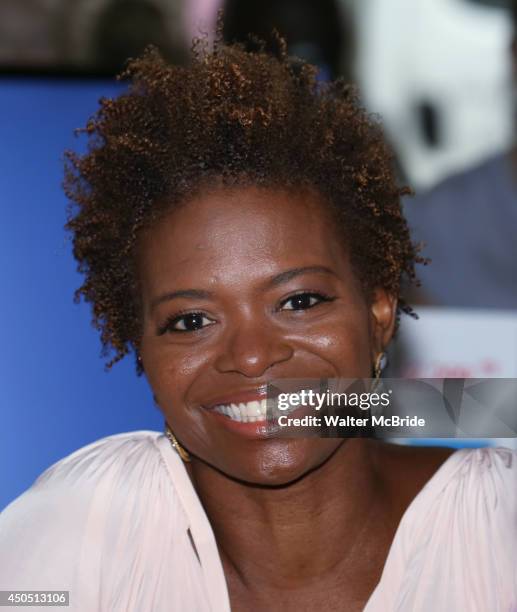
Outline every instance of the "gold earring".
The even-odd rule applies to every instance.
[[[166,422],[165,424],[165,428],[164,432],[166,436],[169,440],[172,446],[177,452],[182,460],[185,462],[191,462],[190,456],[188,452],[178,441],[170,428]]]
[[[382,370],[384,366],[383,361],[385,357],[385,353],[381,352],[377,357],[374,368],[375,378],[377,381],[380,377],[382,372]]]
[[[379,384],[382,371],[385,368],[387,360],[386,353],[382,351],[377,357],[375,361],[374,368],[374,382],[372,387],[372,391],[376,390]]]

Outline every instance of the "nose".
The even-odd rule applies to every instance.
[[[270,368],[275,365],[288,360],[292,357],[294,351],[291,345],[286,341],[278,330],[274,330],[256,320],[244,322],[240,322],[238,326],[228,333],[226,339],[221,346],[215,362],[216,369],[221,373],[232,372],[237,372],[251,378],[260,377]]]

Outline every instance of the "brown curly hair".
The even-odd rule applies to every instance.
[[[266,53],[263,48],[251,53],[239,45],[224,45],[218,38],[212,48],[202,39],[195,40],[189,66],[170,66],[153,47],[131,62],[119,78],[130,81],[126,92],[114,99],[100,99],[100,108],[81,131],[88,135],[88,150],[83,156],[67,150],[64,187],[70,202],[66,229],[72,233],[73,249],[79,272],[85,275],[83,284],[74,294],[77,303],[82,297],[93,306],[93,325],[100,331],[104,357],[114,350],[108,369],[133,349],[137,355],[141,333],[139,296],[135,265],[137,232],[214,181],[235,185],[251,184],[284,188],[312,188],[318,192],[332,208],[351,252],[352,262],[367,293],[380,286],[399,298],[397,322],[401,311],[414,314],[400,295],[401,281],[415,282],[414,263],[424,261],[411,241],[399,198],[410,191],[397,185],[391,157],[378,122],[361,108],[354,88],[339,79],[331,83],[319,83],[316,68],[288,55],[284,41],[279,36],[277,54]],[[137,374],[143,373],[137,359]]]

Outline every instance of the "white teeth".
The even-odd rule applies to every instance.
[[[261,403],[258,401],[253,401],[249,403],[249,405],[252,415],[257,416],[261,416]]]
[[[245,403],[214,406],[214,411],[218,412],[227,416],[233,420],[241,422],[256,422],[266,420],[267,400],[265,398],[259,401],[257,400]]]

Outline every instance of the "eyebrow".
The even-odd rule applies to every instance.
[[[213,293],[205,290],[193,289],[187,289],[183,290],[179,290],[165,293],[158,296],[152,300],[150,308],[152,312],[159,304],[178,298],[210,299],[213,295]]]
[[[299,275],[311,273],[324,273],[336,276],[335,272],[331,269],[325,266],[317,265],[312,266],[308,266],[291,269],[280,273],[267,281],[266,282],[266,288],[272,288],[287,282]]]
[[[337,276],[333,270],[327,267],[318,265],[295,268],[282,272],[269,279],[265,283],[264,288],[273,288],[285,283],[298,276],[310,273],[323,273]],[[151,311],[155,309],[159,304],[179,298],[205,299],[209,299],[214,296],[213,292],[200,289],[185,289],[165,293],[158,296],[151,301]]]

